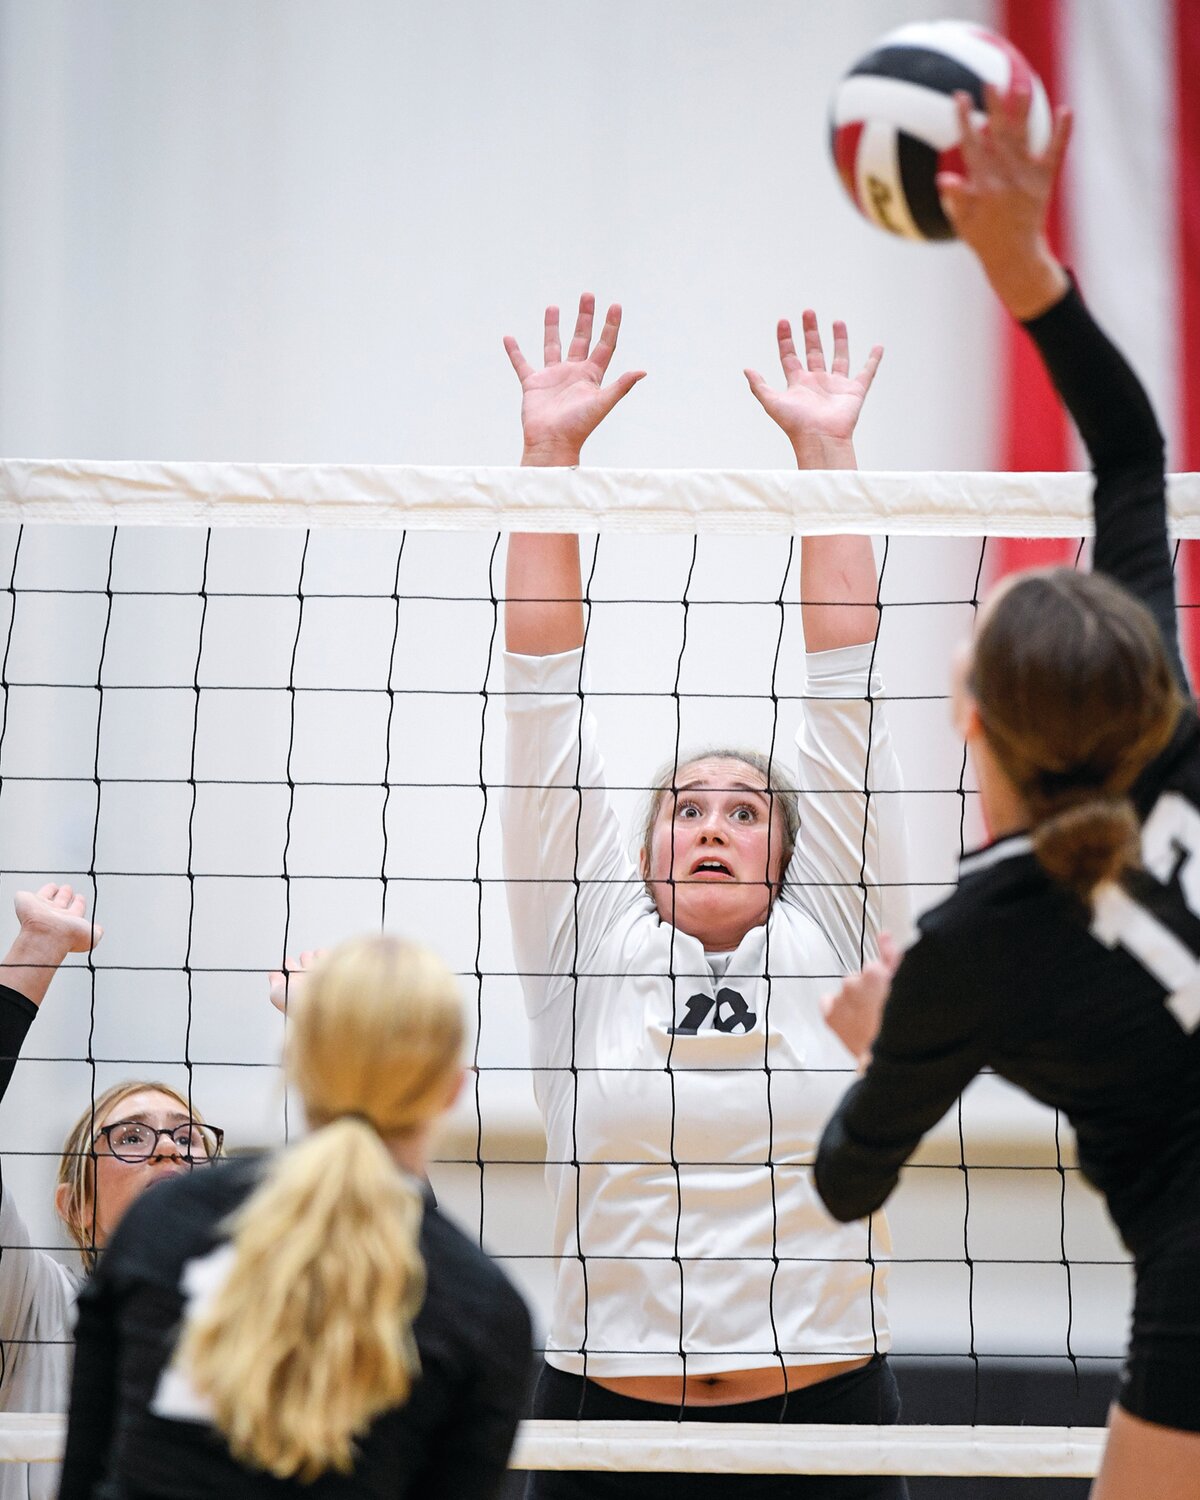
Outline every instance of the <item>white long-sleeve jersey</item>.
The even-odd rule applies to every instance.
[[[881,705],[867,698],[870,645],[809,655],[806,715],[797,737],[801,827],[796,849],[767,923],[749,931],[720,974],[696,940],[661,919],[632,861],[608,796],[592,718],[581,695],[582,652],[507,659],[508,763],[503,819],[506,874],[515,951],[530,1019],[535,1091],[545,1122],[558,1274],[546,1358],[560,1370],[599,1377],[705,1373],[856,1358],[889,1347],[884,1294],[890,1244],[883,1216],[843,1227],[828,1217],[814,1191],[811,1165],[821,1128],[854,1071],[854,1060],[822,1020],[818,997],[874,953],[880,928],[906,933],[906,859],[898,767]]]
[[[53,1413],[67,1411],[73,1350],[75,1306],[80,1280],[46,1252],[32,1247],[28,1230],[11,1196],[0,1178],[0,1411]],[[57,1463],[22,1464],[0,1463],[0,1500],[51,1500],[57,1494],[61,1470]]]

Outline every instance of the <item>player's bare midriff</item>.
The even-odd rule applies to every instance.
[[[702,1376],[688,1376],[683,1383],[682,1404],[688,1406],[737,1404],[765,1399],[807,1387],[863,1367],[870,1362],[870,1355],[857,1358],[797,1366],[737,1370]],[[594,1383],[617,1394],[638,1400],[678,1406],[681,1401],[681,1382],[678,1376],[640,1376],[601,1378],[590,1376]]]

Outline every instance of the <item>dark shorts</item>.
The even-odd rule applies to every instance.
[[[1200,1384],[1195,1377],[1195,1351],[1200,1340],[1200,1223],[1193,1223],[1161,1236],[1154,1249],[1135,1258],[1136,1284],[1130,1345],[1118,1396],[1120,1407],[1145,1421],[1190,1432],[1200,1432]]]
[[[908,1500],[905,1480],[891,1476],[719,1475],[582,1471],[543,1471],[530,1476],[525,1500],[680,1500],[817,1500]],[[898,1422],[900,1405],[894,1378],[884,1356],[876,1356],[865,1366],[787,1395],[750,1403],[687,1408],[684,1421],[760,1423],[857,1423],[880,1425]],[[677,1407],[631,1399],[546,1364],[534,1395],[533,1414],[537,1418],[616,1420],[669,1420],[677,1414]]]

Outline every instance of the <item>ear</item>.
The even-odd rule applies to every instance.
[[[465,1067],[460,1067],[449,1083],[444,1107],[447,1111],[454,1106],[461,1094],[466,1082],[469,1070]]]
[[[956,730],[962,739],[969,745],[985,732],[976,701],[970,693],[964,692],[956,703],[954,717]]]
[[[644,883],[647,880],[649,871],[649,863],[646,849],[644,846],[639,850],[638,859],[638,866],[640,876]]]
[[[54,1197],[55,1209],[60,1219],[69,1230],[73,1230],[74,1226],[71,1210],[71,1189],[70,1184],[63,1182],[56,1186]]]

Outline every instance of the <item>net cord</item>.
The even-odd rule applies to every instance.
[[[1012,1426],[853,1426],[826,1424],[788,1426],[730,1423],[533,1420],[521,1424],[509,1466],[521,1470],[597,1470],[615,1472],[854,1474],[902,1474],[906,1476],[1092,1478],[1098,1470],[1106,1434],[1103,1428]],[[48,1463],[62,1460],[66,1418],[58,1414],[0,1414],[0,1463]]]
[[[12,459],[0,461],[0,521],[90,525],[125,524],[320,528],[638,533],[979,535],[982,522],[989,535],[1040,537],[1092,535],[1091,474],[950,472],[570,469],[80,461]],[[1168,518],[1174,535],[1200,538],[1200,474],[1181,474],[1168,479]]]

